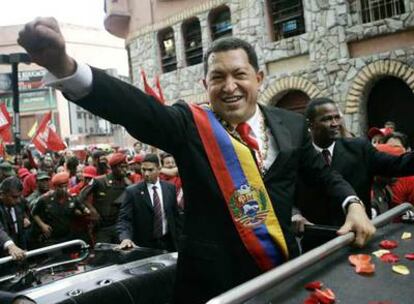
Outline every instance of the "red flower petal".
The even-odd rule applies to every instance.
[[[414,260],[414,253],[408,253],[410,254],[405,254],[405,256],[404,257],[409,260]]]
[[[311,294],[318,299],[320,303],[325,304],[331,304],[335,302],[335,295],[331,289],[328,288],[324,290],[317,289]]]
[[[348,259],[351,264],[355,266],[362,263],[369,263],[371,260],[371,256],[366,254],[359,254],[355,255],[350,255]]]
[[[395,263],[399,261],[399,257],[395,254],[391,253],[387,253],[385,254],[380,257],[381,261],[388,263]]]
[[[323,285],[324,284],[320,281],[313,281],[309,283],[308,282],[305,286],[304,285],[305,289],[313,291],[313,290],[317,289],[321,289]]]
[[[386,249],[393,249],[397,247],[398,247],[398,245],[397,241],[391,240],[384,240],[380,242],[380,247]]]
[[[320,303],[319,300],[311,295],[309,297],[304,300],[303,304],[318,304]]]
[[[363,263],[356,265],[355,271],[360,274],[371,274],[375,272],[375,265],[371,263]]]

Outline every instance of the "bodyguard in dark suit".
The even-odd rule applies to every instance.
[[[125,191],[125,195],[121,205],[117,228],[121,242],[119,248],[124,249],[137,246],[161,249],[171,251],[177,251],[177,246],[178,234],[177,227],[179,227],[178,220],[178,213],[176,195],[176,187],[172,184],[159,180],[160,166],[159,160],[157,154],[147,154],[144,159],[141,165],[142,175],[145,181],[128,187]]]
[[[371,201],[370,196],[373,179],[375,175],[386,176],[405,176],[414,174],[414,153],[407,153],[399,157],[380,152],[367,140],[360,138],[343,138],[341,134],[342,128],[342,117],[336,103],[329,98],[318,98],[311,101],[307,108],[306,115],[311,132],[315,150],[324,155],[326,161],[331,167],[342,175],[344,179],[350,183],[356,192],[357,196],[364,202],[367,214],[371,217]],[[340,226],[345,222],[345,217],[341,207],[330,203],[325,190],[321,187],[309,187],[301,181],[297,189],[298,199],[298,207],[305,218],[312,223],[336,226]]]
[[[26,25],[25,30],[20,33],[19,42],[37,61],[59,79],[70,75],[69,82],[75,81],[76,90],[71,90],[68,83],[57,80],[67,96],[86,109],[112,122],[125,126],[131,135],[143,142],[156,146],[173,155],[177,162],[183,184],[184,199],[186,203],[184,230],[180,240],[176,284],[176,303],[204,303],[210,298],[252,278],[298,254],[296,243],[291,230],[291,216],[296,178],[300,175],[313,184],[322,184],[327,188],[334,204],[342,204],[347,197],[355,194],[351,187],[325,165],[323,160],[312,147],[305,120],[299,115],[278,109],[257,105],[257,95],[264,76],[259,69],[257,57],[252,46],[240,39],[230,38],[215,41],[205,55],[205,84],[210,100],[210,109],[192,106],[182,102],[166,107],[136,88],[113,78],[100,71],[77,63],[66,54],[63,40],[55,20],[43,18]],[[357,231],[356,244],[363,245],[375,231],[358,201],[351,199],[347,209],[347,220],[340,232]],[[263,223],[264,218],[278,224],[273,227],[260,230],[267,239],[271,233],[278,233],[277,246],[274,250],[251,253],[252,245],[246,238],[252,236],[252,241],[256,242],[254,227]],[[260,187],[260,192],[243,180],[240,189],[228,182],[238,178],[228,167],[241,163],[247,166],[243,173],[251,176]],[[250,144],[237,129],[243,125],[244,135],[250,138]],[[229,160],[227,153],[234,155],[235,148],[241,154]],[[47,42],[48,49],[41,48],[37,41]],[[55,54],[55,64],[50,64],[50,52]],[[262,261],[268,262],[270,254],[273,265],[261,265]],[[282,247],[287,250],[282,255],[277,255]],[[86,81],[79,80],[80,74]],[[219,153],[209,150],[218,149]]]
[[[3,181],[0,185],[0,248],[4,249],[7,253],[17,260],[22,260],[25,256],[25,251],[20,248],[25,248],[25,237],[23,225],[24,213],[21,203],[22,193],[23,187],[20,181],[17,177],[12,176],[5,179]]]

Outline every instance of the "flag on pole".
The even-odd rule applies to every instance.
[[[43,117],[35,134],[32,139],[32,142],[39,151],[44,154],[47,150],[58,151],[66,149],[66,145],[56,132],[55,127],[51,122],[51,117],[52,113],[48,111]]]
[[[8,111],[5,103],[1,103],[0,106],[0,136],[3,140],[5,142],[11,142],[12,140],[11,131],[12,119]]]
[[[159,103],[163,104],[165,103],[164,98],[161,91],[159,91],[161,94],[161,96],[158,94],[149,86],[145,72],[142,70],[141,69],[141,74],[143,81],[144,85],[144,89],[145,93],[149,95],[154,97]]]
[[[165,101],[164,97],[160,83],[159,75],[156,75],[155,79],[155,83],[158,90],[158,94],[160,99],[163,104],[165,104]]]

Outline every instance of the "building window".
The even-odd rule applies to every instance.
[[[92,135],[94,132],[94,128],[92,127],[91,126],[89,130]]]
[[[82,112],[77,112],[77,119],[82,119]]]
[[[305,26],[304,22],[302,0],[271,0],[268,2],[269,8],[269,13],[272,25],[273,35],[273,39],[275,41],[294,36],[299,35],[305,32]]]
[[[78,127],[78,133],[83,133],[83,128],[82,127]]]
[[[230,9],[226,6],[221,6],[211,11],[209,16],[209,20],[212,40],[215,40],[221,37],[228,36],[232,36],[232,27]]]
[[[177,66],[176,52],[175,45],[174,36],[174,32],[172,28],[168,28],[159,32],[158,36],[161,56],[161,63],[163,72],[165,73],[176,70]]]
[[[92,116],[92,114],[88,114],[88,118],[90,119],[94,118]]]
[[[193,18],[183,23],[182,30],[183,28],[183,35],[184,41],[185,51],[187,66],[189,66],[201,63],[203,54],[202,47],[202,40],[200,22],[197,18]]]
[[[358,13],[359,15],[360,22],[365,23],[373,22],[374,21],[392,17],[398,15],[405,13],[405,9],[404,0],[357,0],[352,2],[351,8],[353,13]]]

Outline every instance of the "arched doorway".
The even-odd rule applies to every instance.
[[[414,107],[414,96],[413,92],[407,84],[399,78],[390,76],[386,76],[375,82],[367,96],[367,114],[368,128],[375,127],[383,127],[386,121],[392,121],[396,123],[396,130],[408,134],[411,146],[413,146],[414,134],[414,125],[413,121]]]
[[[285,92],[278,96],[273,97],[271,101],[271,104],[273,104],[277,107],[303,114],[310,99],[308,95],[302,91],[298,90],[290,90]]]

